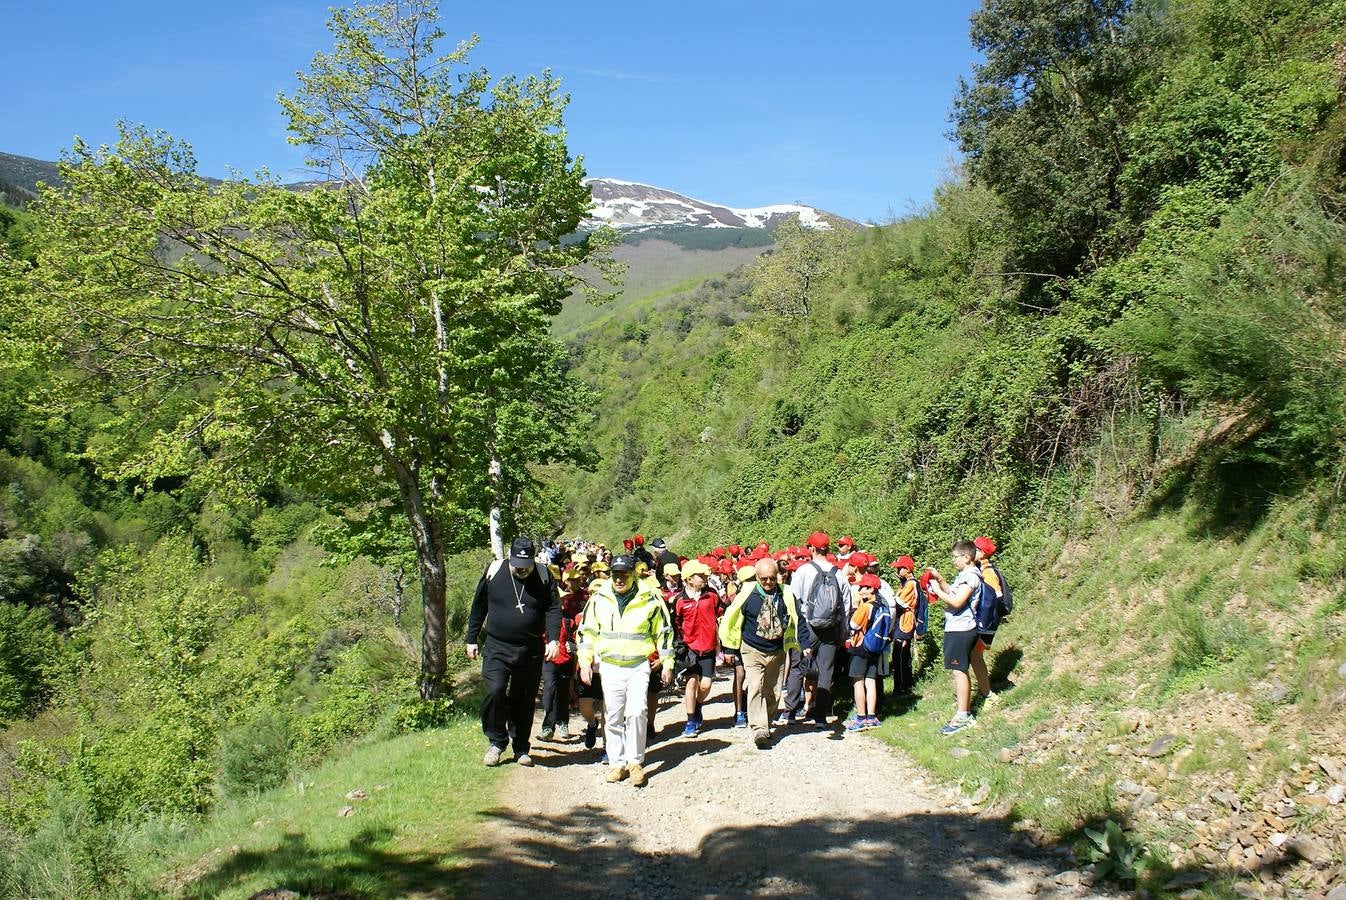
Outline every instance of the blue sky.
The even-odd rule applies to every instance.
[[[802,201],[859,220],[882,221],[924,203],[954,157],[947,120],[957,77],[968,73],[975,56],[967,38],[971,0],[821,3],[687,0],[680,3],[607,2],[440,3],[447,45],[476,32],[482,39],[472,61],[498,75],[553,69],[573,98],[566,118],[572,152],[584,155],[589,174],[646,182],[702,199],[742,207]],[[230,166],[248,172],[262,166],[298,178],[301,153],[287,145],[275,95],[294,86],[294,73],[331,42],[324,28],[329,2],[90,2],[40,3],[0,0],[0,18],[13,28],[5,43],[11,89],[0,125],[0,151],[53,160],[76,134],[95,144],[113,139],[118,117],[164,130],[193,144],[203,174],[221,176]]]

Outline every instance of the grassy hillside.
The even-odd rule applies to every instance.
[[[613,255],[628,267],[618,298],[608,303],[596,306],[574,299],[567,303],[555,320],[552,331],[560,338],[568,338],[584,330],[593,329],[596,324],[636,309],[650,309],[655,302],[690,292],[707,279],[722,276],[753,260],[768,247],[763,245],[742,246],[730,243],[709,247],[687,247],[675,241],[687,241],[681,234],[664,234],[659,237],[640,234],[626,236]]]

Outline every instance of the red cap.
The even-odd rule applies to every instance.
[[[915,568],[915,563],[912,557],[905,555],[900,557],[891,564],[893,568],[905,568],[913,572]]]
[[[846,563],[857,569],[861,569],[870,564],[870,557],[865,553],[861,551],[855,551],[846,558]]]
[[[829,553],[825,555],[824,559],[834,566],[840,566],[840,562],[836,558],[834,555]]]
[[[636,546],[643,546],[645,542],[644,536],[641,534],[636,534],[633,539]]]
[[[739,545],[733,544],[735,545],[730,545],[727,549],[729,554],[736,557],[742,553],[742,549]]]
[[[735,567],[733,561],[728,559],[724,559],[719,562],[717,569],[719,574],[724,575],[732,575],[735,571]]]
[[[819,531],[815,531],[808,536],[807,542],[809,547],[819,550],[827,550],[831,542],[829,537],[825,532]]]
[[[633,549],[634,545],[633,541],[629,538],[623,540],[623,546],[629,551]]]
[[[847,546],[852,547],[856,546],[854,540],[851,536],[847,535],[839,539],[837,543],[839,547]]]
[[[879,589],[881,582],[878,576],[870,573],[864,573],[858,580],[858,586],[871,588],[875,590]]]
[[[770,551],[769,542],[760,542],[756,545],[756,549],[761,552],[766,553]]]
[[[779,550],[771,556],[778,561],[784,561],[790,559],[790,553],[786,550]]]
[[[807,564],[805,561],[796,559],[788,564],[788,571],[792,573],[796,572],[805,565]]]
[[[988,557],[994,555],[997,549],[996,545],[992,539],[986,536],[979,536],[973,542],[975,547],[980,550]]]
[[[717,558],[723,557],[726,551],[724,547],[718,546],[712,550],[710,555]]]
[[[920,575],[918,580],[920,585],[923,590],[928,590],[929,584],[933,577],[933,573],[928,569]]]

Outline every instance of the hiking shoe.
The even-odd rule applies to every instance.
[[[770,736],[769,732],[763,729],[759,729],[754,732],[753,737],[753,742],[758,749],[766,749],[770,743]]]
[[[994,705],[999,698],[999,694],[992,690],[991,692],[977,695],[977,701],[979,706],[990,705]]]
[[[519,765],[525,767],[533,767],[534,762],[530,755],[526,753],[516,755],[515,762]]]
[[[539,739],[548,742],[552,742],[556,733],[551,726],[542,728],[539,734]]]
[[[586,725],[584,733],[584,745],[585,749],[591,749],[596,745],[597,729],[597,721]]]
[[[748,721],[746,712],[738,712],[735,716],[734,728],[748,728]]]
[[[556,728],[556,740],[564,742],[568,742],[571,738],[568,725],[562,724]]]
[[[694,722],[688,721],[683,729],[682,736],[685,738],[689,738],[697,736],[698,730]]]
[[[611,769],[605,779],[609,783],[617,783],[626,779],[629,773],[626,767],[619,766]]]
[[[647,779],[642,765],[638,763],[634,763],[629,766],[629,775],[632,785],[636,787],[643,787],[646,783]]]
[[[494,746],[489,746],[485,754],[483,761],[485,766],[490,767],[495,767],[499,765],[501,760],[502,749]]]
[[[944,736],[948,736],[976,725],[975,720],[971,715],[963,718],[956,718],[950,721],[940,729],[940,734]]]
[[[866,730],[867,726],[859,719],[846,722],[844,729],[845,733],[857,733]]]
[[[781,712],[775,719],[773,724],[778,727],[787,727],[793,724],[793,719],[788,712]]]
[[[879,717],[875,715],[865,717],[865,729],[872,729],[879,728],[881,724]]]

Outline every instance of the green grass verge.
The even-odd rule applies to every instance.
[[[462,851],[473,834],[481,811],[494,803],[502,772],[481,766],[482,745],[475,723],[465,718],[449,727],[356,745],[343,756],[254,799],[222,807],[199,829],[184,835],[149,837],[138,867],[137,880],[164,892],[190,897],[246,898],[266,889],[285,888],[302,894],[389,898],[423,893],[434,896],[455,894],[463,863]],[[365,790],[366,799],[347,800],[348,791]],[[346,805],[354,808],[349,816],[338,815]]]

